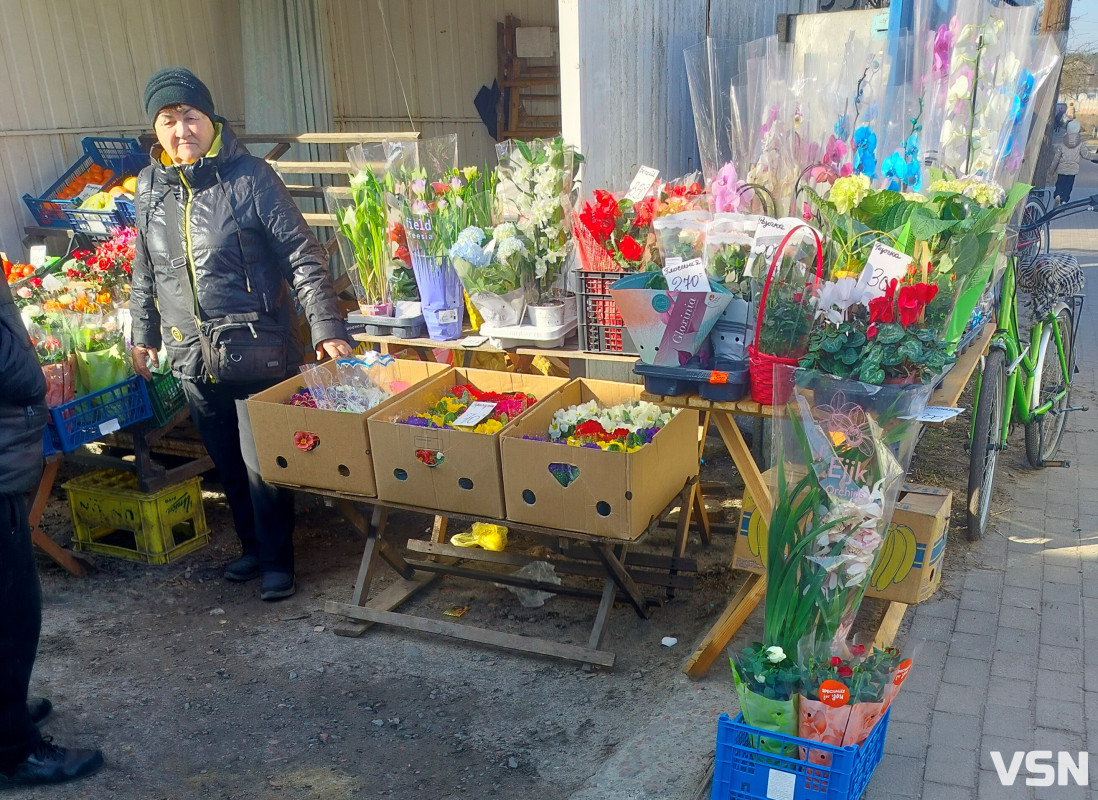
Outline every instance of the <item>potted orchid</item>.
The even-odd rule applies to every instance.
[[[504,222],[513,222],[532,246],[534,273],[538,289],[538,302],[528,306],[532,322],[539,327],[559,327],[568,315],[566,301],[572,304],[571,312],[575,314],[574,297],[565,292],[565,267],[572,253],[570,229],[571,210],[576,204],[583,156],[559,137],[553,139],[511,140],[497,145],[498,165],[497,205]]]

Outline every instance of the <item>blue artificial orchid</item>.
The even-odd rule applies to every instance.
[[[875,176],[877,161],[875,153],[877,142],[877,136],[866,124],[856,129],[854,133],[854,140],[855,150],[853,160],[854,169],[855,173],[866,175],[871,178]]]

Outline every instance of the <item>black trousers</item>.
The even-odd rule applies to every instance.
[[[217,384],[182,381],[192,419],[218,471],[242,546],[243,555],[258,556],[263,572],[293,572],[294,501],[292,492],[272,486],[262,481],[245,401],[248,396],[268,388],[274,383],[244,384]]]
[[[7,769],[24,760],[39,742],[40,734],[31,721],[26,708],[28,687],[37,649],[41,625],[41,598],[38,574],[32,550],[31,535],[24,498],[17,494],[0,494],[0,607],[3,611],[3,619],[0,623],[0,769]]]
[[[1070,197],[1076,177],[1075,175],[1070,175],[1058,174],[1055,186],[1054,196],[1060,198],[1063,203],[1070,202]]]

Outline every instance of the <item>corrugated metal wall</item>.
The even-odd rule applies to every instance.
[[[557,0],[322,0],[329,21],[336,125],[341,131],[412,130],[409,116],[424,138],[457,131],[461,158],[468,163],[495,164],[494,144],[472,103],[482,84],[490,87],[497,74],[496,24],[509,13],[518,17],[524,25],[557,25]]]
[[[82,154],[80,140],[87,135],[136,135],[150,127],[142,105],[142,91],[149,75],[162,66],[188,65],[208,83],[220,113],[235,122],[243,117],[243,69],[240,41],[240,13],[238,0],[192,0],[182,5],[176,0],[0,0],[0,250],[22,258],[23,226],[34,222],[21,198],[24,193],[37,194],[47,188]]]
[[[668,178],[699,169],[696,142],[683,51],[705,39],[707,26],[711,37],[741,43],[775,33],[777,14],[816,11],[816,0],[561,0],[563,131],[570,140],[578,142],[588,157],[585,184],[588,188],[608,187],[624,189],[640,164],[660,168]]]

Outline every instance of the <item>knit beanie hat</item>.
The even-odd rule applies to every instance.
[[[150,119],[154,119],[160,110],[168,106],[183,104],[193,107],[212,119],[214,115],[214,104],[208,88],[201,80],[186,68],[178,67],[170,67],[159,70],[149,79],[144,92],[144,100],[146,111]]]

